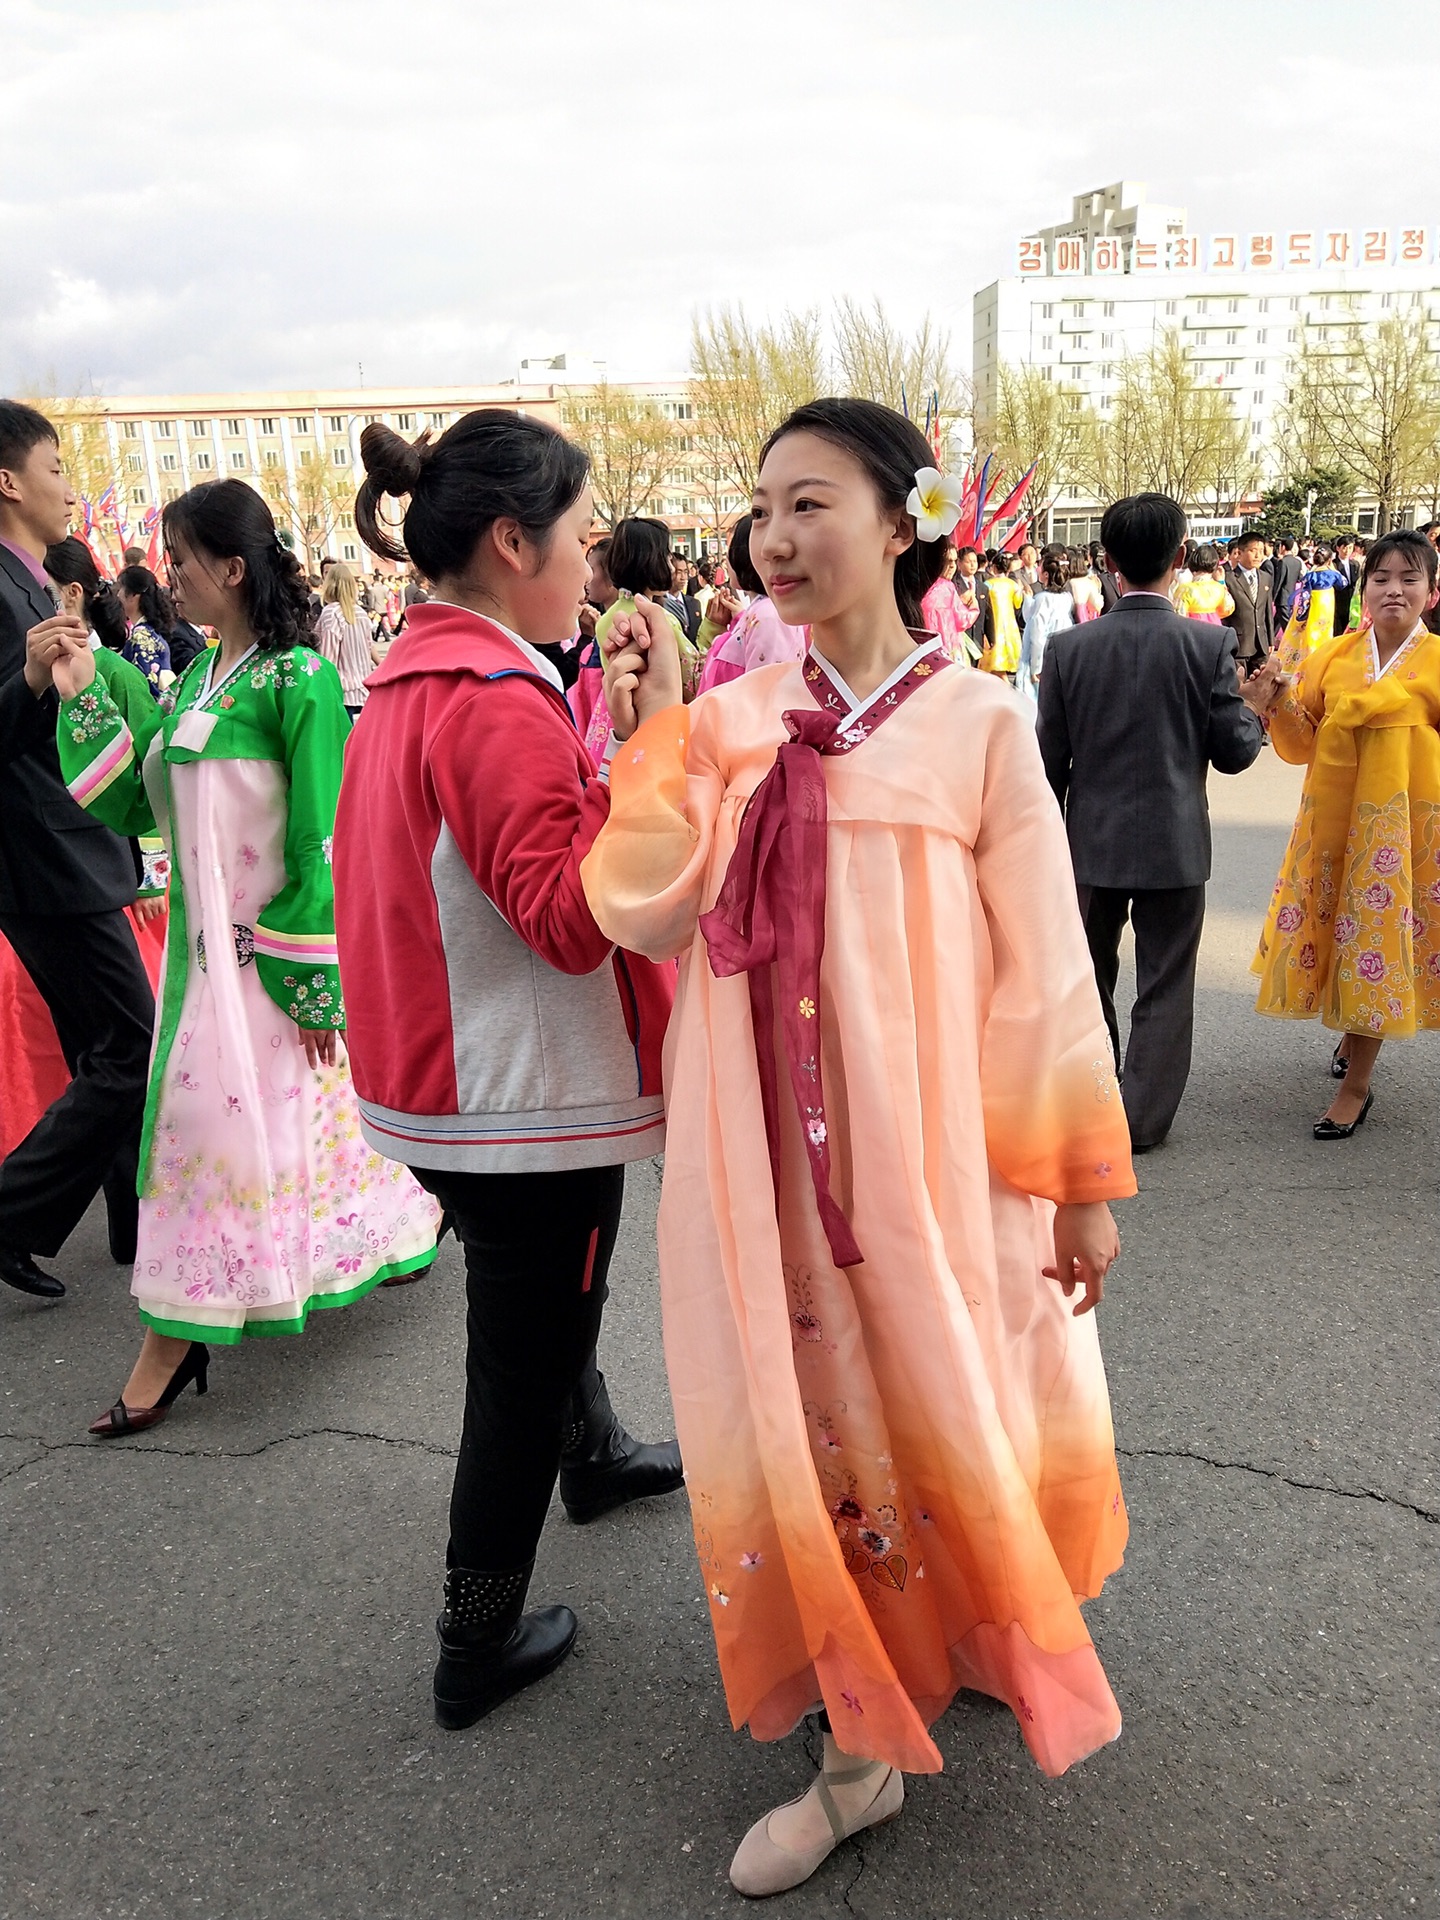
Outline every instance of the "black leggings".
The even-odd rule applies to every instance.
[[[483,1571],[510,1571],[533,1560],[555,1484],[572,1395],[590,1363],[598,1333],[625,1188],[623,1165],[545,1173],[478,1174],[412,1169],[451,1215],[465,1255],[468,1308],[465,1417],[452,1494],[448,1565]]]

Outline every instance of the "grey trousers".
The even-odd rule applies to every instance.
[[[1078,897],[1104,1015],[1111,1040],[1133,1144],[1142,1148],[1158,1145],[1168,1133],[1183,1095],[1191,1066],[1196,965],[1204,918],[1206,888],[1202,885],[1178,889],[1134,890],[1079,886]],[[1134,927],[1136,954],[1136,995],[1125,1057],[1121,1061],[1114,995],[1118,977],[1121,934],[1128,919]]]

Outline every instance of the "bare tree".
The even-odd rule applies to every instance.
[[[926,313],[913,335],[905,336],[892,324],[879,298],[870,309],[847,297],[838,302],[833,318],[837,388],[849,395],[873,400],[899,411],[905,403],[914,417],[922,417],[931,398],[938,393],[942,422],[960,415],[966,400],[964,384],[950,364],[950,338]]]
[[[1081,479],[1093,430],[1091,417],[1079,398],[1034,365],[1003,365],[1000,370],[998,404],[993,422],[989,422],[986,451],[994,451],[1014,483],[1034,463],[1035,473],[1023,510],[1048,525],[1048,517],[1063,489]]]
[[[738,306],[695,316],[692,326],[690,395],[699,450],[711,470],[710,486],[723,496],[728,490],[746,496],[754,487],[760,449],[766,438],[787,414],[827,389],[819,314],[815,312],[787,313],[777,326],[755,326]]]
[[[1440,436],[1440,374],[1422,313],[1391,314],[1373,327],[1345,327],[1346,338],[1336,345],[1327,322],[1307,333],[1294,368],[1285,416],[1292,429],[1314,439],[1321,457],[1315,463],[1343,467],[1378,501],[1378,530],[1388,532],[1397,510],[1435,484],[1436,443]]]
[[[663,481],[676,452],[677,426],[652,402],[644,401],[607,380],[567,396],[561,407],[562,422],[569,436],[588,454],[591,465],[591,485],[598,517],[612,528],[622,519],[644,512]]]
[[[316,572],[344,512],[354,509],[354,492],[350,474],[333,470],[316,459],[296,465],[292,481],[283,468],[265,469],[259,477],[261,490],[279,522],[288,523],[294,536],[304,544],[309,572]]]
[[[1245,430],[1226,391],[1201,379],[1179,335],[1172,329],[1150,351],[1124,359],[1108,415],[1096,418],[1078,464],[1100,499],[1114,499],[1145,490],[1161,491],[1182,504],[1199,503],[1206,493],[1238,492],[1252,471]]]
[[[124,464],[112,448],[100,395],[92,389],[67,394],[59,391],[59,383],[52,374],[46,383],[50,391],[44,394],[27,394],[27,398],[56,428],[64,472],[77,494],[94,508],[110,487],[115,486],[118,497],[124,490],[126,475]],[[98,536],[118,560],[121,542],[113,522],[96,520]]]

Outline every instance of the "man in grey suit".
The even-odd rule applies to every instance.
[[[1288,620],[1295,588],[1304,569],[1295,536],[1287,534],[1279,537],[1270,562],[1274,592],[1276,629],[1281,631]]]
[[[1238,693],[1233,634],[1228,628],[1179,617],[1167,594],[1184,557],[1186,519],[1177,503],[1154,492],[1113,503],[1102,520],[1102,542],[1120,594],[1115,610],[1090,623],[1063,630],[1050,640],[1040,681],[1039,740],[1047,775],[1064,811],[1082,915],[1122,1087],[1134,1150],[1145,1152],[1164,1142],[1183,1094],[1191,1062],[1195,972],[1212,856],[1205,781],[1209,767],[1236,774],[1254,762],[1264,739],[1262,725]],[[1121,934],[1128,918],[1135,930],[1137,995],[1122,1069],[1114,999]]]

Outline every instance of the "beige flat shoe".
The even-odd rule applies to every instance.
[[[894,1820],[902,1809],[904,1798],[904,1775],[894,1768],[885,1768],[875,1797],[864,1811],[849,1824],[837,1807],[829,1785],[855,1782],[876,1768],[876,1763],[865,1763],[842,1772],[821,1773],[808,1791],[815,1793],[831,1827],[831,1835],[803,1853],[777,1843],[770,1837],[769,1824],[775,1810],[758,1821],[743,1839],[732,1861],[729,1877],[736,1892],[758,1898],[789,1890],[807,1881],[841,1842],[858,1832]]]

